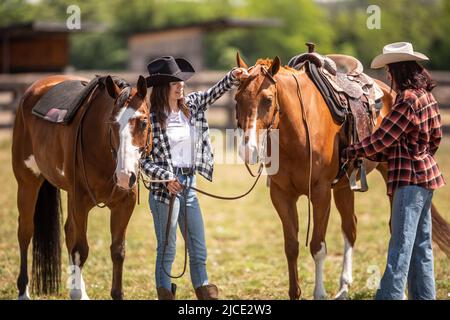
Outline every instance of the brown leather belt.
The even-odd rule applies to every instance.
[[[194,173],[194,168],[192,167],[174,167],[174,173],[177,175],[181,174],[184,175],[193,175]]]

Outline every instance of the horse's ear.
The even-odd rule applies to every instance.
[[[137,94],[138,94],[140,98],[144,99],[147,93],[147,87],[146,80],[141,74],[137,82]]]
[[[105,84],[109,95],[114,99],[116,99],[120,92],[120,90],[116,85],[111,77],[111,76],[108,75],[105,80]]]
[[[277,56],[276,56],[273,61],[271,67],[269,69],[269,73],[273,76],[279,71],[281,63],[280,60],[281,59]]]
[[[237,66],[240,68],[243,68],[248,69],[248,66],[247,65],[241,57],[238,51],[236,57],[237,62]]]

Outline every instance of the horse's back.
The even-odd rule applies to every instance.
[[[65,75],[53,75],[36,81],[27,89],[18,107],[14,124],[13,132],[12,155],[12,160],[13,170],[18,180],[24,175],[30,174],[30,166],[29,162],[33,160],[33,165],[38,164],[39,169],[45,168],[48,164],[52,163],[53,155],[59,152],[61,159],[64,159],[64,140],[67,132],[71,128],[68,126],[55,124],[39,118],[32,114],[32,109],[43,95],[56,85],[64,81],[71,80],[87,80],[87,79],[75,76]],[[58,163],[62,162],[58,159],[54,160]]]
[[[89,81],[85,78],[76,76],[66,75],[53,75],[45,78],[40,79],[36,81],[25,91],[24,96],[19,106],[19,109],[27,110],[31,110],[40,98],[49,90],[56,85],[62,82],[69,80],[82,80]]]

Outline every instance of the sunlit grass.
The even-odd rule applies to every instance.
[[[206,227],[208,254],[208,269],[210,281],[218,285],[223,299],[288,299],[288,283],[287,264],[285,258],[281,222],[269,199],[268,189],[263,178],[252,193],[246,198],[231,202],[199,196]],[[389,204],[381,176],[376,172],[369,176],[370,190],[364,194],[356,194],[356,205],[358,224],[358,236],[354,254],[354,280],[350,297],[356,299],[371,299],[375,291],[365,285],[372,274],[369,269],[377,266],[382,274],[384,270],[389,233]],[[155,299],[154,274],[156,240],[152,220],[147,201],[147,193],[141,187],[141,204],[136,208],[127,231],[127,250],[124,271],[124,281],[125,299]],[[16,234],[17,228],[16,184],[11,167],[10,140],[2,140],[0,144],[0,180],[2,184],[0,195],[0,299],[15,299],[17,295],[15,283],[19,267],[19,254]],[[112,265],[109,252],[110,239],[109,226],[109,212],[105,209],[97,209],[90,213],[88,233],[90,248],[90,255],[83,272],[89,296],[93,299],[109,299],[112,274]],[[333,204],[327,234],[328,255],[325,265],[325,287],[331,299],[338,290],[343,248],[343,240],[340,230],[340,217]],[[215,193],[233,195],[244,191],[251,185],[251,179],[242,165],[216,165],[215,180],[212,184],[199,177],[198,181],[199,187]],[[309,252],[309,247],[304,247],[307,225],[307,201],[303,197],[298,203],[300,228],[299,239],[300,244],[299,273],[303,299],[312,299],[314,285],[314,264]],[[447,299],[450,291],[450,261],[438,248],[434,248],[437,292],[438,299]],[[450,221],[450,185],[435,192],[434,200],[443,216]],[[438,154],[438,161],[446,177],[450,177],[450,139],[445,139]],[[188,272],[185,277],[178,281],[178,297],[184,299],[195,299]],[[173,272],[181,271],[183,260],[183,242],[178,240],[178,252]],[[68,299],[68,291],[64,289],[58,297],[42,297]],[[63,261],[68,262],[67,254],[64,250]]]

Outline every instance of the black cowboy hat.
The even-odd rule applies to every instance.
[[[147,68],[150,76],[146,78],[147,87],[149,87],[167,84],[171,82],[186,81],[194,75],[195,71],[191,64],[187,60],[180,58],[175,59],[174,57],[170,56],[164,56],[151,61],[147,66]]]

